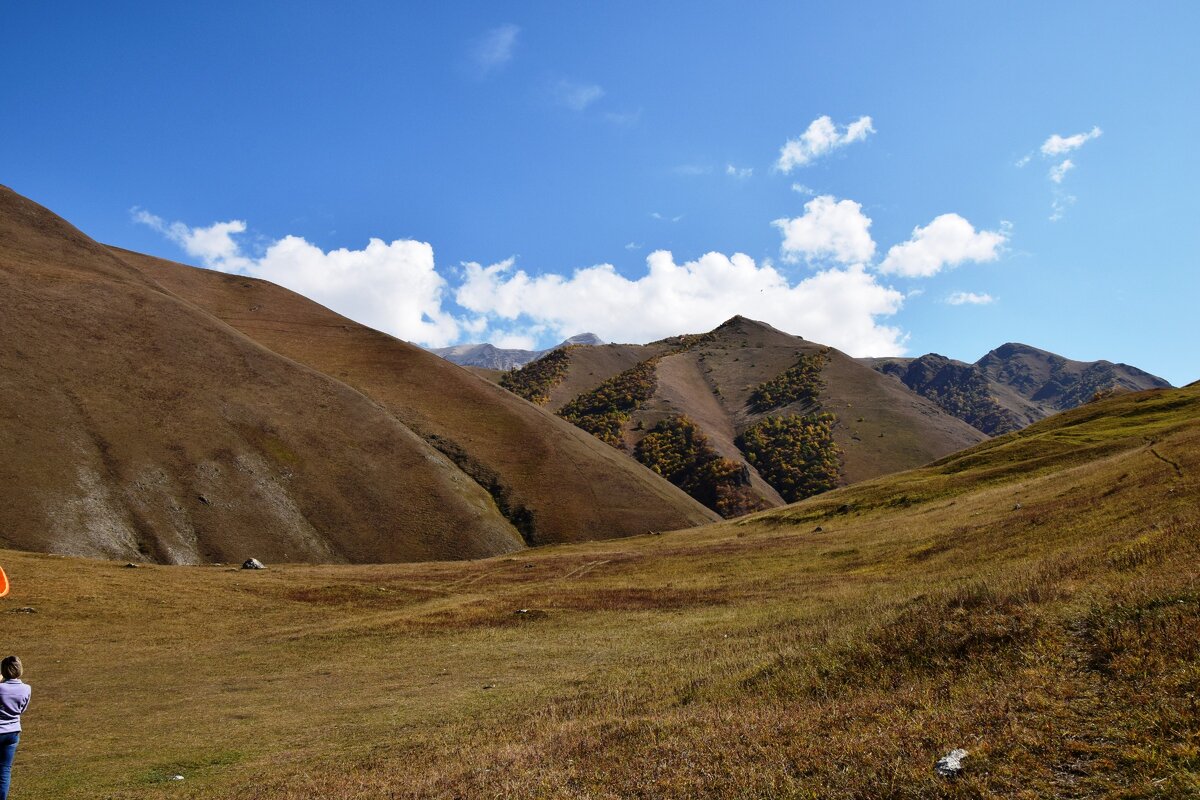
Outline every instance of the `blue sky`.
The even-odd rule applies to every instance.
[[[1022,341],[1075,358],[1127,361],[1179,384],[1200,378],[1197,268],[1200,113],[1200,5],[1193,3],[876,3],[438,3],[208,3],[7,4],[0,19],[0,181],[54,210],[98,240],[183,261],[275,279],[371,325],[432,345],[474,340],[544,345],[585,329],[630,342],[708,328],[739,312],[859,355],[932,351],[971,361],[1004,341]]]

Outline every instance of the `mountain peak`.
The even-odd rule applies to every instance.
[[[990,357],[1005,359],[1011,358],[1018,355],[1026,355],[1049,356],[1054,355],[1048,351],[1025,344],[1016,342],[1007,342],[992,350],[979,360],[981,361]]]
[[[573,345],[586,345],[593,346],[606,344],[605,340],[593,333],[589,332],[579,333],[564,340],[558,347]]]
[[[778,333],[785,333],[767,323],[740,315],[735,315],[719,325],[713,331],[713,333],[722,332],[735,332],[743,333],[756,330]],[[803,338],[798,336],[795,338]]]

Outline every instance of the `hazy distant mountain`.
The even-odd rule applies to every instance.
[[[1167,381],[1128,365],[1106,361],[1080,362],[1023,344],[1008,343],[991,351],[972,365],[932,353],[912,359],[892,358],[860,359],[880,372],[894,376],[911,389],[935,402],[948,412],[990,435],[1013,431],[1051,415],[1086,403],[1099,393],[1170,387]]]
[[[571,345],[601,345],[606,343],[593,333],[582,333],[571,337],[547,350],[531,350],[498,348],[489,343],[464,344],[441,348],[431,348],[431,352],[445,359],[461,366],[482,368],[502,371],[519,368],[554,350]]]

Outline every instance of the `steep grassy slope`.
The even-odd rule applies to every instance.
[[[641,437],[665,421],[683,417],[696,425],[719,455],[746,467],[750,489],[760,501],[770,506],[783,504],[779,486],[773,486],[748,461],[738,444],[739,437],[766,417],[806,416],[823,412],[834,413],[833,440],[840,458],[840,481],[852,482],[919,465],[984,439],[982,433],[885,376],[832,349],[784,333],[762,323],[737,316],[706,335],[678,337],[645,345],[611,345],[569,349],[555,355],[554,377],[535,399],[626,451],[634,454]],[[801,363],[814,370],[811,387],[797,395],[786,395],[783,378],[797,375]],[[542,362],[534,362],[504,381],[520,390],[523,375],[538,372]],[[600,412],[616,398],[623,407],[606,416]],[[592,409],[590,418],[580,418],[580,410]],[[773,385],[769,403],[762,392]]]
[[[1080,408],[920,469],[854,485],[789,507],[692,531],[549,548],[472,563],[286,567],[255,574],[210,567],[142,567],[3,552],[14,594],[0,603],[5,647],[24,656],[34,694],[14,772],[21,798],[405,798],[409,797],[686,798],[710,796],[758,798],[1191,797],[1200,793],[1200,723],[1195,694],[1200,668],[1200,387],[1121,396]],[[933,775],[934,760],[957,746],[969,750],[961,778],[948,782]]]
[[[491,498],[450,462],[368,398],[338,382],[269,351],[171,293],[45,209],[0,186],[0,542],[9,547],[102,557],[169,562],[241,560],[252,555],[272,561],[374,561],[477,557],[522,548],[518,533],[497,511]]]
[[[198,306],[275,353],[330,376],[362,393],[433,445],[492,493],[502,511],[531,544],[602,538],[678,528],[710,521],[715,516],[664,480],[550,414],[420,348],[353,322],[303,297],[268,282],[194,268],[114,248],[114,253],[178,296]]]

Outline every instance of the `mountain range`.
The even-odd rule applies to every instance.
[[[479,558],[541,545],[676,529],[788,503],[819,492],[923,464],[1110,391],[1167,385],[1125,364],[1075,362],[1022,345],[1004,345],[971,366],[931,354],[915,359],[858,359],[738,315],[705,334],[686,334],[643,345],[604,344],[588,333],[567,340],[518,369],[460,367],[445,358],[354,322],[302,296],[262,280],[193,267],[97,243],[45,208],[0,186],[0,376],[0,547],[177,564],[240,560],[251,555],[270,561],[363,562]],[[515,357],[512,352],[476,344],[451,353],[458,359]]]
[[[987,353],[972,365],[932,353],[911,359],[889,358],[861,359],[865,363],[886,374],[894,376],[911,389],[935,402],[944,409],[989,435],[1014,431],[1053,414],[1074,408],[1107,393],[1171,387],[1167,381],[1129,365],[1104,361],[1080,362],[1024,344],[1007,343]]]
[[[710,332],[641,345],[560,346],[517,372],[493,376],[504,386],[570,420],[645,464],[726,517],[780,505],[838,486],[921,465],[994,435],[1014,431],[1036,420],[1107,393],[1166,387],[1168,383],[1133,367],[1104,361],[1083,363],[1023,345],[1005,344],[970,366],[933,354],[911,359],[853,359],[837,351],[743,317],[735,317]]]
[[[489,343],[472,343],[440,348],[431,348],[430,351],[460,366],[502,371],[519,368],[554,350],[574,345],[601,345],[605,342],[593,333],[582,333],[570,337],[559,344],[545,350],[532,350],[499,348]]]

